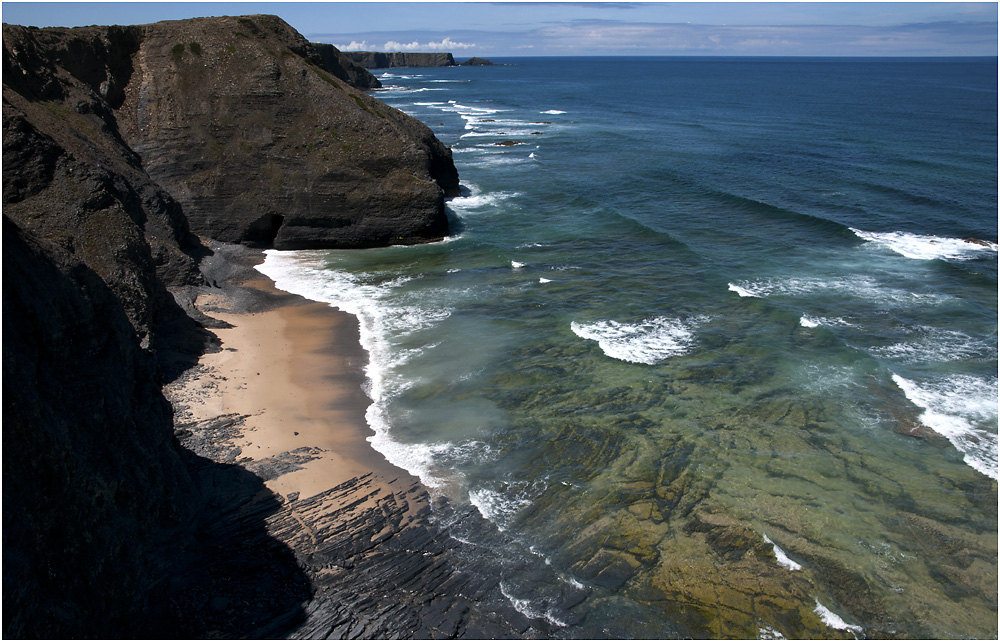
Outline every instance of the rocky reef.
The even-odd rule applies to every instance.
[[[458,64],[462,66],[493,66],[495,63],[487,59],[479,57],[472,57]]]

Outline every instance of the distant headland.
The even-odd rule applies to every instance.
[[[490,66],[494,63],[485,58],[475,57],[457,63],[452,54],[443,52],[421,53],[399,52],[340,52],[348,59],[367,69],[377,69],[399,67],[442,67],[462,65],[467,66]]]

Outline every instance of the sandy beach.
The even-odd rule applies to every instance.
[[[283,294],[264,278],[243,283],[241,287],[288,299],[287,304],[261,311],[236,311],[232,294],[223,291],[201,294],[194,303],[200,311],[232,327],[212,329],[222,344],[220,351],[203,355],[194,371],[170,388],[178,423],[205,422],[227,414],[244,417],[241,434],[232,444],[240,451],[236,459],[252,469],[256,463],[296,453],[294,470],[264,481],[271,490],[285,497],[310,497],[370,472],[380,478],[414,482],[406,472],[388,463],[366,440],[371,433],[364,416],[370,401],[363,391],[366,354],[360,345],[356,318],[325,304]]]
[[[213,254],[201,263],[210,287],[178,293],[189,313],[214,334],[219,342],[163,389],[174,410],[175,434],[182,446],[204,460],[198,482],[218,515],[210,518],[211,538],[221,550],[244,551],[235,558],[245,560],[270,547],[282,555],[291,554],[312,595],[297,607],[252,630],[250,637],[386,639],[400,636],[421,639],[466,636],[478,639],[536,637],[538,625],[512,607],[499,586],[500,571],[491,560],[471,556],[447,530],[455,519],[495,532],[474,510],[457,516],[444,498],[433,499],[417,478],[386,461],[366,440],[372,433],[364,417],[371,400],[363,393],[368,355],[360,344],[358,319],[333,307],[278,290],[271,281],[252,268],[262,260],[259,250],[213,243]],[[207,587],[176,608],[186,613],[199,612],[199,618],[181,620],[180,630],[193,634],[210,628],[229,611],[205,614],[202,595],[221,596],[235,604],[255,604],[247,589],[267,586],[249,567],[243,581],[227,581],[234,571],[214,560],[205,567],[200,582]],[[274,575],[283,586],[289,581],[281,566]],[[260,481],[267,490],[245,492]]]

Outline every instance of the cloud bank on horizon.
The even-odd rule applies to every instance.
[[[638,2],[610,3],[566,2],[531,3],[513,2],[392,4],[394,14],[373,30],[305,34],[311,39],[331,43],[345,50],[365,49],[391,51],[438,50],[438,42],[458,43],[453,49],[476,55],[728,55],[843,56],[997,56],[998,47],[998,7],[997,3],[871,2],[692,2],[670,3]]]
[[[672,55],[785,56],[997,56],[998,26],[996,22],[961,23],[957,22],[916,23],[882,26],[846,25],[722,25],[674,23],[637,23],[621,21],[576,20],[564,23],[543,25],[517,32],[501,32],[460,30],[424,33],[423,39],[403,37],[406,32],[367,32],[352,34],[306,33],[310,40],[331,43],[345,51],[461,51],[468,54],[504,56],[531,55]]]
[[[844,56],[998,56],[998,6],[996,2],[447,2],[35,2],[2,2],[3,21],[17,24],[43,26],[75,26],[91,24],[137,24],[202,16],[271,13],[280,16],[311,41],[329,43],[345,50],[406,51],[446,51],[477,56],[679,55]]]
[[[472,49],[478,46],[474,43],[464,43],[455,41],[446,36],[441,41],[421,43],[417,40],[407,43],[401,43],[391,39],[381,44],[373,44],[364,39],[360,42],[353,40],[349,43],[329,43],[343,51],[367,51],[390,52],[452,52],[459,50]]]

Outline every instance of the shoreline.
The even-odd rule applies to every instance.
[[[366,439],[373,433],[364,416],[370,401],[363,389],[368,354],[361,344],[358,318],[330,305],[278,290],[271,279],[255,270],[264,253],[240,246],[212,243],[213,255],[202,261],[202,272],[212,286],[173,292],[185,309],[216,337],[217,345],[163,389],[174,410],[175,433],[180,445],[199,457],[259,476],[265,487],[250,498],[216,474],[199,482],[213,499],[212,504],[232,521],[210,535],[216,547],[256,551],[272,540],[289,550],[307,581],[310,597],[288,612],[255,629],[249,637],[387,639],[405,637],[419,639],[466,637],[476,639],[548,637],[551,631],[547,622],[524,616],[502,593],[498,561],[485,558],[450,535],[448,524],[461,520],[492,533],[496,528],[468,509],[457,512],[444,498],[433,499],[418,478],[387,461]],[[205,582],[217,597],[236,603],[241,586],[207,569]],[[184,611],[200,608],[196,599]]]
[[[253,468],[268,460],[299,452],[295,468],[265,481],[269,489],[283,496],[310,497],[362,475],[373,473],[376,477],[414,483],[416,478],[387,461],[367,440],[373,433],[364,416],[371,401],[363,390],[368,355],[361,345],[357,318],[323,302],[312,301],[278,290],[269,278],[258,273],[258,278],[240,283],[243,298],[254,302],[263,295],[280,300],[279,306],[257,311],[224,289],[200,294],[194,301],[195,308],[226,326],[211,329],[221,343],[221,350],[202,355],[196,367],[168,389],[178,424],[198,423],[233,414],[245,417],[242,435],[234,440],[231,447],[238,450],[237,461]]]

